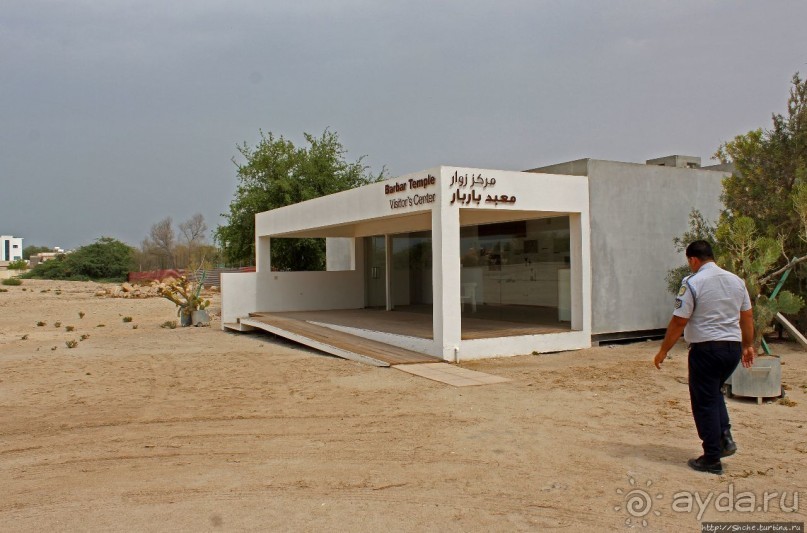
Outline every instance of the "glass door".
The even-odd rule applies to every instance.
[[[385,236],[373,236],[364,238],[365,258],[365,307],[386,309],[386,261],[385,240]]]

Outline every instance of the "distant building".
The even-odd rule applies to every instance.
[[[35,254],[31,255],[29,262],[29,266],[32,268],[43,262],[54,259],[69,252],[65,252],[62,248],[58,247],[54,247],[52,252],[42,252]]]
[[[7,235],[2,235],[0,238],[0,261],[4,262],[8,262],[22,259],[22,252],[23,248],[22,244],[23,238],[17,238]]]

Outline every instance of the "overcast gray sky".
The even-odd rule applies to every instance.
[[[352,160],[364,154],[375,172],[385,165],[394,176],[442,164],[519,170],[584,157],[636,161],[677,153],[710,158],[720,143],[756,127],[769,127],[771,112],[784,112],[792,73],[807,74],[807,1],[554,1],[212,0],[180,2],[161,0],[2,0],[0,22],[0,233],[23,237],[25,245],[77,247],[107,234],[137,246],[154,223],[169,215],[178,223],[201,211],[212,230],[221,220],[237,185],[233,158],[238,142],[256,143],[259,128],[301,142],[303,131],[319,135],[327,126],[339,134]]]

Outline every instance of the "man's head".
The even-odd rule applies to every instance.
[[[714,261],[714,254],[711,246],[706,240],[698,240],[689,244],[686,249],[685,253],[688,261],[689,267],[692,272],[697,272],[703,264],[710,261]]]

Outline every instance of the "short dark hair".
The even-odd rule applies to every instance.
[[[711,246],[706,240],[697,240],[688,245],[685,252],[687,258],[693,257],[702,261],[709,260],[714,260],[714,254]]]

